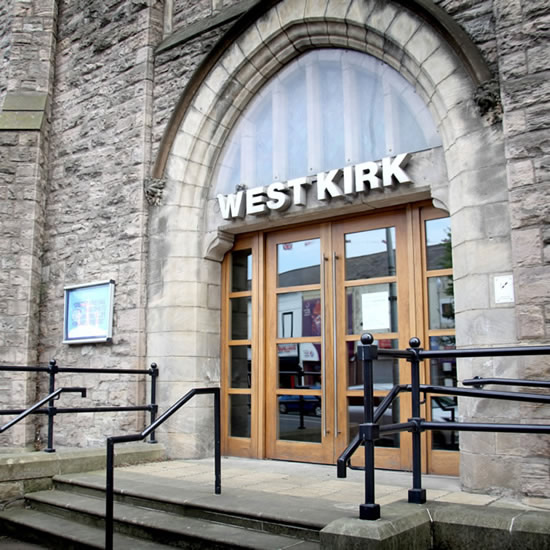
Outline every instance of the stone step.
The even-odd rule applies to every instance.
[[[313,499],[266,492],[232,488],[224,490],[222,481],[222,495],[214,495],[213,483],[195,482],[188,480],[156,477],[152,478],[135,473],[115,471],[115,500],[119,502],[218,522],[291,536],[307,540],[319,541],[319,531],[332,521],[343,516],[355,517],[356,511],[327,506],[326,502]],[[54,483],[56,488],[104,499],[105,472],[89,472],[77,475],[55,476]]]
[[[143,540],[152,540],[168,545],[176,545],[181,547],[234,548],[276,550],[290,548],[297,550],[313,550],[319,548],[319,543],[299,540],[293,537],[275,534],[247,527],[179,515],[179,514],[116,502],[114,508],[115,531]],[[105,503],[103,499],[76,493],[55,490],[34,493],[27,496],[27,503],[34,510],[97,528],[103,528]]]
[[[42,512],[18,506],[0,512],[0,531],[5,535],[10,535],[17,539],[35,543],[45,548],[56,548],[66,550],[93,550],[105,548],[105,534],[104,529],[74,522],[74,521]],[[166,550],[167,546],[154,542],[141,540],[118,533],[114,533],[113,544],[117,550]]]

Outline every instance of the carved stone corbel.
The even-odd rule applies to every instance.
[[[166,185],[166,181],[164,178],[160,179],[159,178],[147,177],[144,181],[144,190],[146,199],[149,204],[153,206],[159,206],[161,202],[163,191]]]
[[[207,233],[205,236],[204,243],[205,243],[203,256],[207,259],[220,262],[223,260],[225,254],[233,247],[234,239],[234,235],[221,230],[215,230]]]
[[[491,124],[499,122],[502,120],[502,106],[500,92],[500,87],[498,79],[494,78],[483,83],[479,86],[474,94],[473,98],[481,115]]]

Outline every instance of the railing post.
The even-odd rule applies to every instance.
[[[363,365],[364,387],[364,422],[360,427],[360,436],[364,446],[365,460],[365,503],[360,505],[360,519],[371,520],[375,520],[380,518],[380,506],[375,503],[375,441],[379,435],[379,426],[374,423],[374,402],[373,389],[374,385],[373,374],[373,360],[377,358],[378,347],[373,345],[374,339],[371,334],[366,333],[361,336],[361,344],[358,345],[358,357]]]
[[[156,415],[158,411],[158,405],[156,401],[156,396],[157,380],[159,373],[157,364],[153,362],[151,365],[150,373],[151,377],[151,395],[150,424],[153,424],[156,419]],[[153,444],[157,442],[155,435],[155,431],[151,431],[149,443]]]
[[[105,516],[105,550],[113,550],[113,524],[114,476],[114,444],[111,438],[107,438],[106,474],[106,493]]]
[[[48,419],[47,442],[47,447],[44,452],[52,453],[56,451],[53,445],[54,419],[56,413],[56,409],[54,405],[54,400],[53,398],[48,401]],[[55,376],[58,371],[58,367],[55,359],[50,359],[48,368],[49,378],[49,394],[55,393]]]
[[[214,388],[214,430],[215,442],[214,440],[215,448],[215,494],[221,494],[221,423],[220,392],[220,388]]]
[[[408,503],[414,503],[421,504],[426,502],[426,490],[422,488],[421,422],[420,413],[420,363],[419,354],[421,341],[417,338],[411,338],[409,343],[414,356],[407,360],[411,363],[411,387],[412,409],[412,418],[408,421],[414,421],[416,425],[412,433],[412,446],[413,462],[412,466],[413,472],[413,488],[408,491]]]

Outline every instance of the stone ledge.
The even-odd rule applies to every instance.
[[[56,475],[63,474],[71,474],[105,469],[106,463],[106,451],[104,447],[94,449],[59,449],[54,453],[36,452],[4,453],[0,448],[0,501],[21,496],[25,493],[43,489],[51,484],[51,478]],[[119,445],[115,450],[115,466],[130,465],[160,460],[164,458],[165,452],[164,446],[158,444],[140,443],[132,445]]]
[[[44,117],[44,113],[35,111],[5,111],[0,113],[0,131],[29,130],[41,130]]]
[[[492,507],[434,502],[418,505],[401,501],[382,507],[382,518],[373,522],[352,518],[340,518],[327,525],[320,533],[321,549],[342,550],[398,550],[402,549],[429,550],[437,548],[451,548],[455,550],[470,550],[474,548],[528,548],[534,550],[542,550],[550,548],[550,524],[549,513],[500,507]]]

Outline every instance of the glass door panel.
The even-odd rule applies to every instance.
[[[363,367],[357,359],[357,347],[364,332],[371,332],[379,348],[397,348],[405,345],[409,328],[409,301],[404,293],[408,291],[408,277],[409,267],[407,237],[403,215],[388,214],[370,218],[365,218],[334,224],[332,236],[336,265],[336,340],[337,346],[338,424],[344,436],[337,439],[336,456],[358,432],[359,426],[363,419]],[[397,360],[381,358],[374,362],[374,388],[376,401],[380,402],[394,385],[407,380],[406,368]],[[377,449],[376,466],[384,468],[406,468],[409,463],[404,444],[409,434],[397,434],[382,438],[376,442]],[[409,398],[403,395],[385,413],[382,421],[387,423],[398,422],[407,414],[406,404]],[[359,465],[362,459],[361,453],[356,453],[353,463]]]
[[[266,393],[267,417],[273,423],[266,426],[268,456],[276,458],[297,459],[301,456],[310,456],[313,461],[332,462],[332,446],[327,425],[325,376],[326,324],[324,307],[326,269],[323,250],[327,245],[320,226],[316,226],[311,229],[273,233],[267,237],[266,264],[275,268],[266,274],[266,320],[267,384]]]
[[[452,249],[450,223],[450,217],[442,217],[439,211],[425,209],[422,214],[423,228],[424,287],[426,295],[425,306],[426,340],[425,347],[434,350],[455,348],[455,325],[454,292],[452,269]],[[459,445],[459,431],[435,430],[428,434],[427,470],[431,473],[444,474],[456,474],[458,467],[458,453]],[[427,398],[426,417],[434,421],[456,421],[458,409],[457,397],[433,394]],[[456,360],[440,360],[430,360],[426,374],[431,384],[448,387],[457,385]]]

